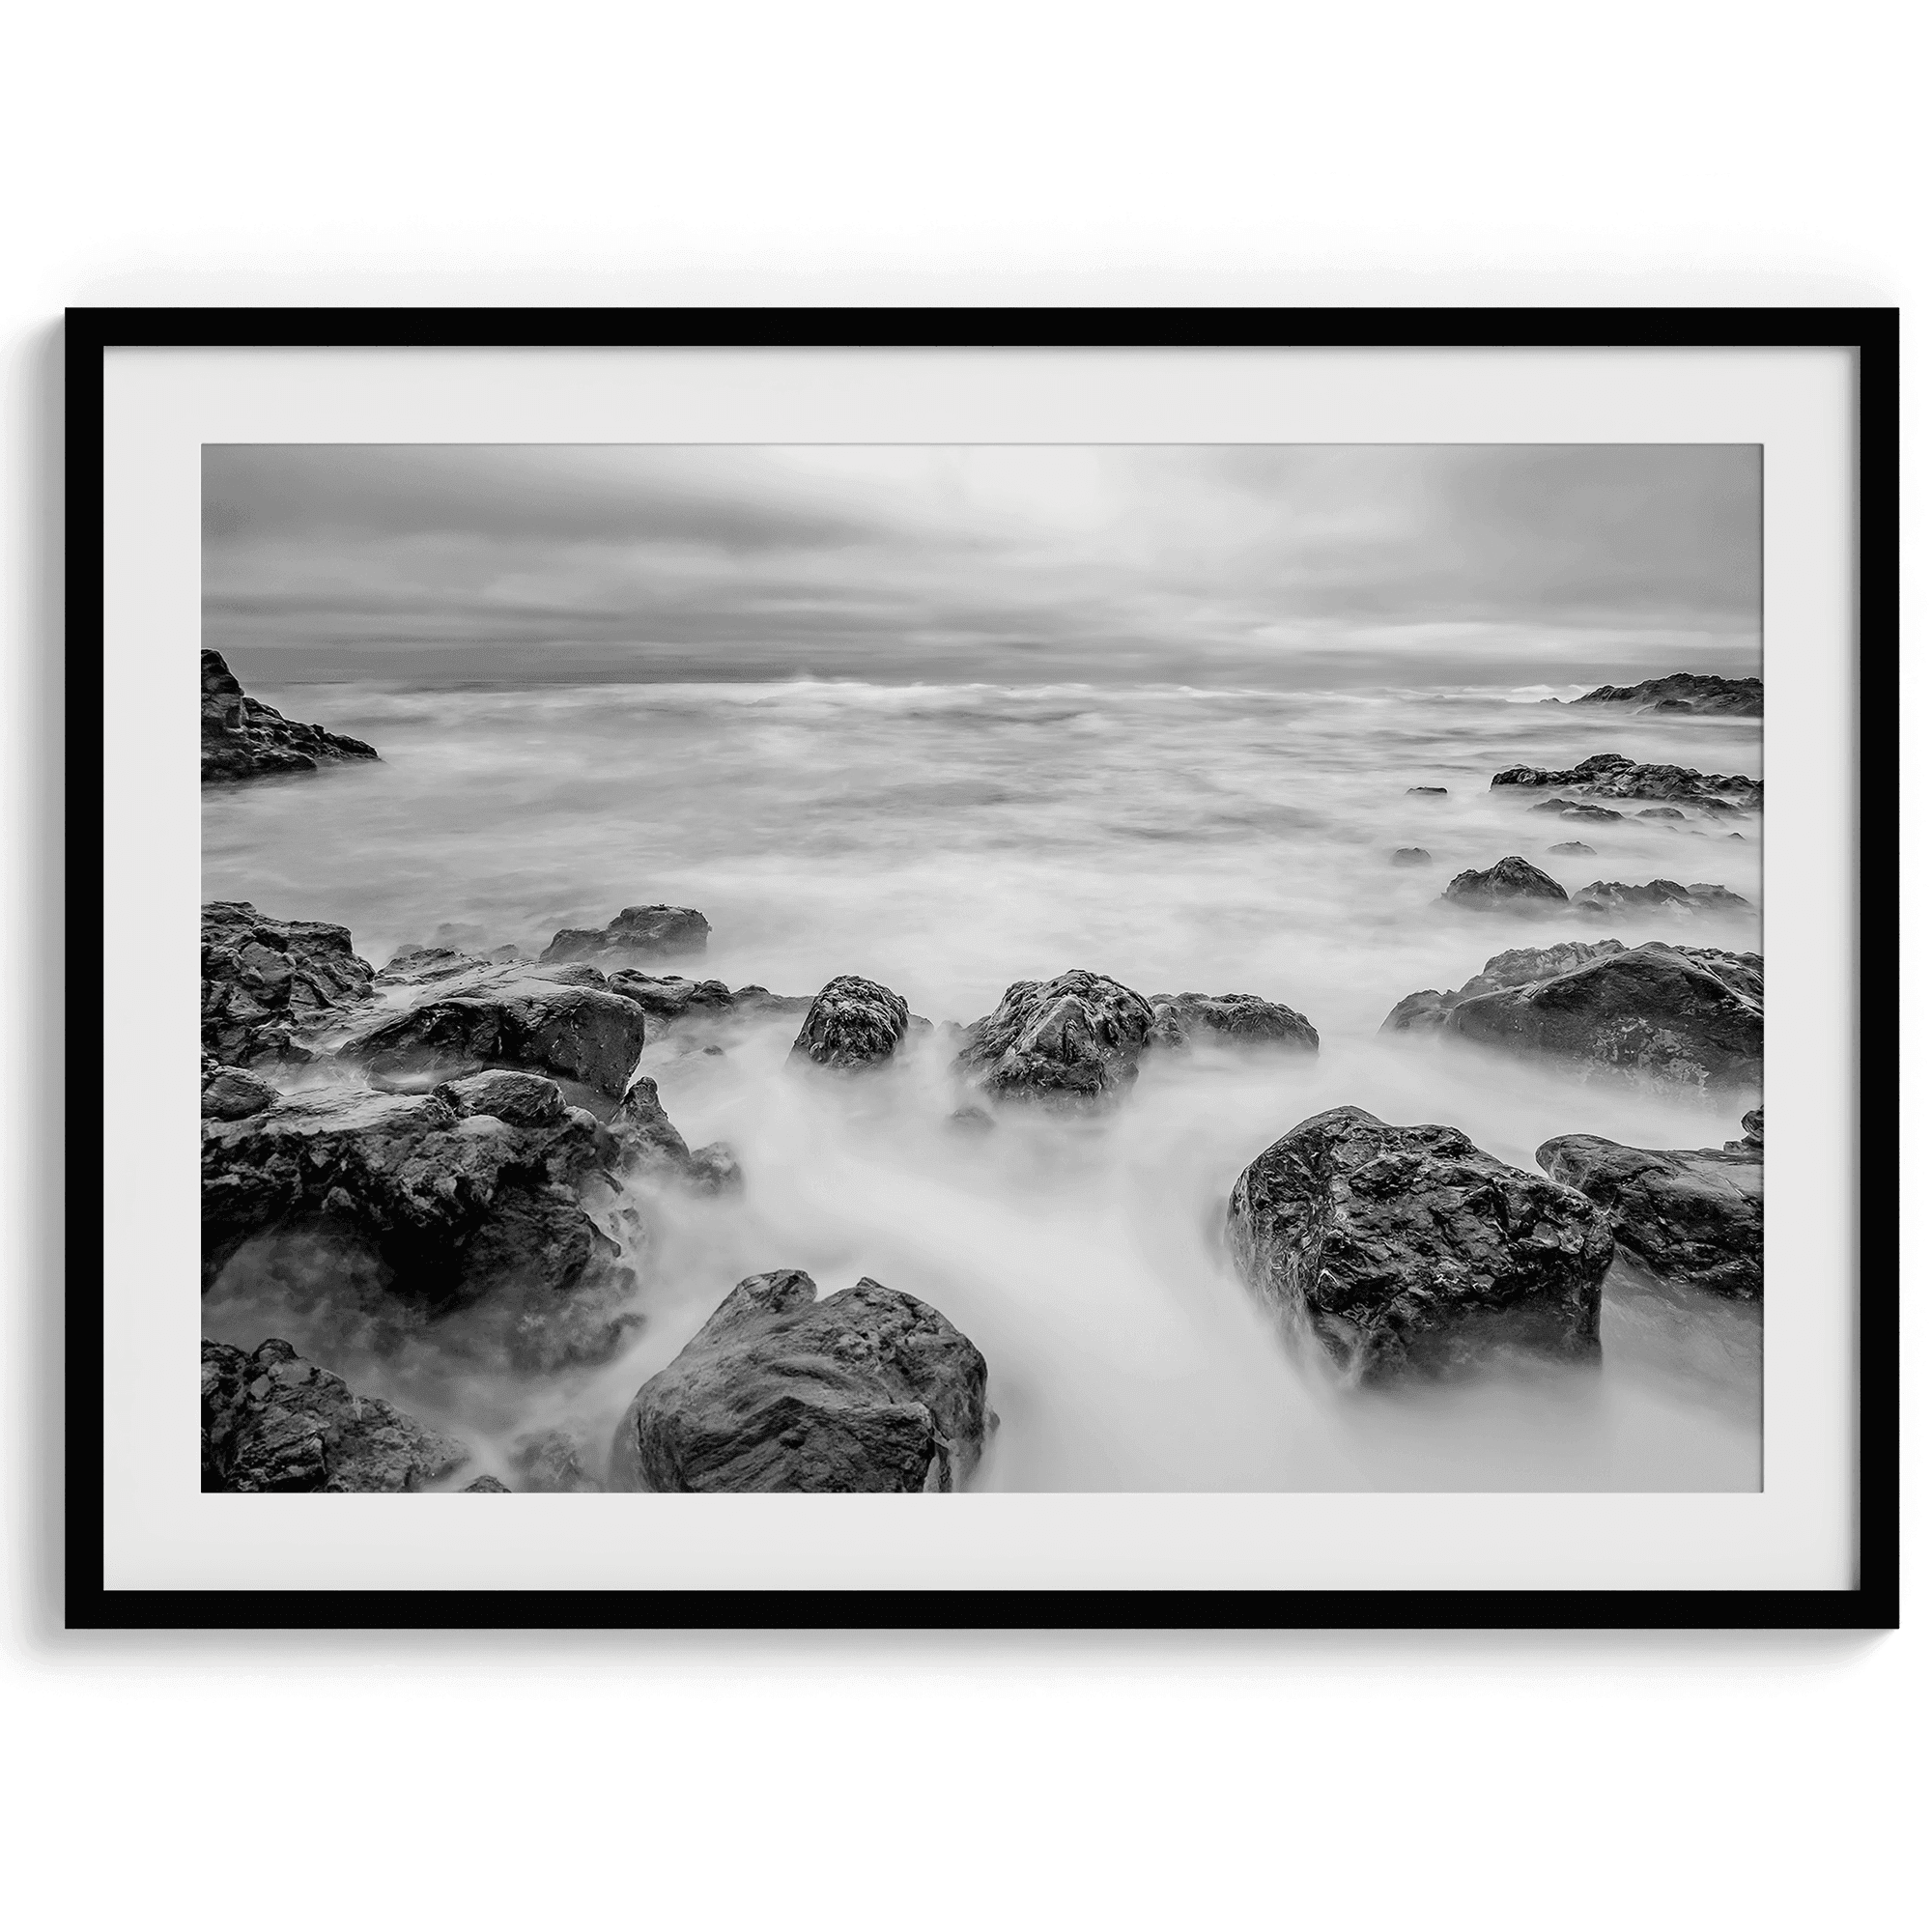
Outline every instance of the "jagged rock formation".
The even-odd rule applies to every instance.
[[[810,1276],[787,1268],[739,1282],[685,1350],[639,1390],[618,1430],[612,1457],[613,1488],[667,1492],[944,1492],[958,1489],[979,1460],[988,1424],[983,1356],[938,1310],[869,1279],[819,1302]]]
[[[1519,855],[1504,858],[1486,870],[1467,869],[1453,878],[1441,896],[1447,902],[1471,910],[1544,910],[1568,904],[1569,894],[1558,882]]]
[[[1350,1381],[1375,1383],[1413,1377],[1452,1377],[1488,1366],[1508,1350],[1580,1362],[1597,1357],[1602,1281],[1614,1252],[1607,1221],[1581,1194],[1496,1160],[1446,1125],[1391,1126],[1358,1107],[1340,1107],[1304,1121],[1257,1158],[1235,1184],[1226,1220],[1231,1252],[1249,1288],[1282,1315],[1293,1331],[1312,1338]]]
[[[288,1342],[270,1339],[251,1352],[206,1340],[202,1344],[202,1491],[248,1494],[266,1492],[392,1493],[421,1491],[441,1483],[470,1458],[468,1445],[427,1428],[384,1400],[357,1395],[341,1378],[299,1357]]]
[[[1688,915],[1703,912],[1751,913],[1756,910],[1749,901],[1720,885],[1694,882],[1688,887],[1669,880],[1654,880],[1645,885],[1629,885],[1618,882],[1595,881],[1575,895],[1571,903],[1577,911],[1605,916],[1658,912]]]
[[[1587,1134],[1558,1135],[1537,1149],[1536,1161],[1555,1179],[1587,1195],[1606,1212],[1618,1245],[1654,1275],[1734,1298],[1759,1299],[1763,1293],[1763,1216],[1762,1109],[1745,1117],[1747,1137],[1755,1120],[1759,1138],[1720,1149],[1671,1151],[1639,1150]]]
[[[319,1030],[345,1021],[369,1001],[373,970],[354,952],[348,928],[327,923],[270,920],[249,903],[215,901],[202,908],[201,964],[202,985],[201,1037],[204,1052],[231,1067],[305,1063],[317,1057],[307,1040]]]
[[[1233,993],[1214,996],[1186,993],[1150,995],[1155,1021],[1150,1043],[1169,1048],[1208,1042],[1246,1046],[1284,1048],[1312,1052],[1319,1050],[1319,1033],[1304,1015],[1285,1006],[1251,994]]]
[[[1143,997],[1108,977],[1077,968],[1045,982],[1019,981],[1009,986],[994,1013],[964,1029],[965,1043],[953,1063],[955,1069],[991,1098],[1067,1107],[1089,1107],[1116,1100],[1132,1085],[1154,1027],[1153,1009]]]
[[[251,778],[315,772],[321,764],[379,758],[374,749],[361,741],[284,718],[275,709],[247,696],[218,651],[204,649],[201,654],[201,781],[203,784],[238,782]]]
[[[552,965],[582,961],[607,960],[620,963],[626,959],[662,957],[704,952],[711,927],[704,915],[693,909],[661,905],[642,905],[623,909],[604,929],[560,929],[540,956],[540,964]]]
[[[1570,701],[1577,704],[1627,703],[1635,707],[1635,716],[1656,713],[1747,716],[1763,716],[1763,687],[1760,678],[1727,678],[1714,674],[1677,673],[1626,687],[1603,686]]]
[[[607,1125],[619,1147],[623,1170],[675,1179],[701,1193],[725,1193],[742,1186],[742,1174],[728,1145],[719,1142],[692,1151],[662,1106],[655,1079],[642,1075],[628,1091]]]
[[[1621,754],[1608,753],[1589,757],[1568,771],[1518,766],[1498,773],[1492,779],[1492,788],[1531,788],[1569,787],[1598,797],[1692,803],[1711,812],[1762,806],[1763,781],[1737,775],[1708,775],[1673,765],[1639,763]]]
[[[906,1002],[889,987],[855,976],[841,976],[829,982],[812,1001],[789,1056],[824,1067],[844,1071],[856,1071],[880,1066],[891,1061],[907,1036],[911,1018]]]

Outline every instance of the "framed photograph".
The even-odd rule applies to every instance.
[[[1893,310],[80,310],[69,314],[71,1011],[103,1013],[98,1088],[141,1103],[70,1115],[68,1613],[72,1626],[1892,1626],[1897,1593],[1896,965],[1897,327]]]

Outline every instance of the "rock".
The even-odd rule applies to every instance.
[[[337,1377],[299,1357],[288,1342],[270,1339],[249,1353],[217,1342],[202,1342],[202,1490],[219,1492],[413,1492],[439,1483],[470,1459],[467,1445],[429,1429],[387,1402],[355,1394]]]
[[[742,1173],[728,1147],[718,1142],[693,1151],[670,1121],[660,1100],[656,1080],[642,1075],[627,1093],[608,1124],[624,1171],[668,1176],[708,1194],[734,1190],[742,1185]]]
[[[1242,1046],[1285,1047],[1312,1052],[1319,1049],[1319,1037],[1313,1025],[1298,1011],[1254,995],[1236,993],[1212,996],[1198,993],[1155,994],[1149,1001],[1156,1018],[1150,1043],[1167,1047],[1180,1047],[1208,1041]]]
[[[1493,1159],[1454,1128],[1439,1125],[1391,1126],[1359,1107],[1344,1106],[1306,1120],[1254,1160],[1232,1190],[1227,1224],[1231,1252],[1251,1289],[1297,1331],[1313,1337],[1351,1383],[1464,1374],[1516,1350],[1570,1362],[1597,1359],[1602,1283],[1614,1250],[1605,1216],[1577,1192]]]
[[[1519,855],[1502,859],[1485,872],[1471,869],[1456,875],[1440,896],[1447,902],[1474,910],[1534,909],[1567,904],[1569,895],[1558,882]]]
[[[1573,787],[1600,797],[1635,798],[1696,804],[1709,811],[1762,806],[1763,781],[1737,775],[1708,775],[1673,765],[1640,764],[1619,753],[1601,753],[1562,772],[1520,765],[1498,773],[1492,779],[1492,787]],[[1545,809],[1559,809],[1553,800]]]
[[[1655,880],[1641,886],[1597,880],[1577,893],[1571,903],[1579,911],[1608,916],[1641,912],[1693,913],[1706,910],[1754,912],[1751,902],[1719,885],[1699,884],[1687,887],[1670,880]]]
[[[1757,1147],[1680,1151],[1634,1149],[1584,1133],[1555,1137],[1537,1149],[1536,1160],[1555,1179],[1583,1193],[1606,1212],[1618,1245],[1655,1276],[1734,1298],[1762,1298],[1763,1167],[1761,1142]]]
[[[955,1131],[976,1135],[980,1135],[993,1130],[996,1124],[993,1115],[983,1107],[966,1106],[954,1110],[948,1117],[947,1124]]]
[[[551,1125],[519,1125],[481,1113],[466,1116],[440,1094],[396,1095],[335,1088],[294,1096],[260,1114],[233,1122],[204,1121],[202,1138],[202,1237],[205,1291],[245,1243],[264,1236],[318,1235],[329,1264],[329,1291],[405,1328],[466,1314],[466,1332],[532,1369],[609,1358],[637,1321],[624,1307],[636,1283],[588,1208],[615,1195],[608,1174],[620,1157],[618,1144],[587,1112],[568,1110]]]
[[[1678,673],[1626,687],[1603,686],[1569,702],[1579,704],[1625,703],[1635,707],[1634,716],[1657,711],[1711,715],[1763,716],[1763,686],[1758,678],[1732,679],[1713,674]]]
[[[1432,855],[1426,848],[1414,847],[1395,848],[1390,857],[1390,863],[1399,866],[1410,866],[1431,863]]]
[[[463,1488],[458,1493],[513,1493],[506,1485],[493,1475],[483,1474]]]
[[[893,1058],[907,1034],[910,1016],[906,1002],[890,988],[862,978],[845,976],[833,979],[815,997],[791,1050],[791,1059],[847,1072],[883,1065]]]
[[[1597,856],[1596,848],[1580,841],[1574,840],[1552,845],[1547,849],[1549,854],[1561,856]]]
[[[490,961],[444,947],[426,947],[408,946],[399,949],[375,976],[376,988],[411,987],[443,981],[487,971]]]
[[[379,758],[374,749],[361,741],[286,719],[275,709],[247,696],[218,651],[201,651],[201,783],[234,783],[257,777],[315,772],[321,764]]]
[[[780,996],[757,984],[738,988],[731,997],[734,1015],[752,1018],[787,1017],[808,1012],[813,1003],[814,996]]]
[[[568,1111],[562,1092],[554,1082],[532,1074],[499,1069],[474,1074],[438,1087],[434,1092],[461,1117],[480,1115],[497,1119],[517,1126],[542,1128],[562,1124]]]
[[[1661,1085],[1720,1088],[1758,1085],[1762,1077],[1763,992],[1761,957],[1704,949],[1674,948],[1654,941],[1547,979],[1461,1000],[1444,1023],[1449,1033],[1515,1052],[1571,1060],[1586,1074],[1609,1072]]]
[[[274,1104],[278,1097],[277,1089],[242,1069],[217,1066],[212,1074],[204,1077],[201,1094],[201,1111],[203,1118],[224,1121],[238,1120],[262,1111]]]
[[[966,1480],[980,1457],[985,1434],[985,1362],[978,1350],[934,1308],[869,1279],[820,1302],[810,1275],[787,1269],[741,1280],[684,1351],[639,1389],[617,1431],[611,1467],[614,1488],[698,1492],[952,1492]]]
[[[555,964],[603,958],[659,957],[705,951],[711,926],[703,915],[693,909],[661,905],[626,907],[603,930],[568,929],[559,930],[540,956],[540,964]]]
[[[530,1491],[549,1493],[585,1493],[602,1492],[604,1484],[589,1472],[586,1448],[577,1436],[563,1429],[552,1429],[521,1435],[511,1448],[511,1462]]]
[[[1565,821],[1590,822],[1621,821],[1625,815],[1611,809],[1562,798],[1551,798],[1532,807],[1532,811],[1555,813]]]
[[[1008,988],[994,1013],[968,1026],[953,1068],[992,1098],[1065,1107],[1098,1106],[1120,1098],[1138,1077],[1138,1063],[1151,1037],[1155,1017],[1147,1000],[1110,978],[1076,968],[1045,982],[1018,981]]]
[[[1393,1008],[1378,1031],[1384,1034],[1436,1031],[1446,1026],[1449,1014],[1465,1000],[1477,994],[1528,983],[1554,977],[1588,962],[1625,950],[1621,942],[1611,939],[1596,942],[1564,942],[1546,948],[1514,949],[1492,956],[1481,971],[1454,991],[1424,990],[1407,996]]]
[[[355,954],[347,927],[323,923],[269,920],[248,903],[215,901],[202,907],[201,963],[202,982],[201,1035],[203,1050],[226,1065],[244,1067],[280,1063],[299,1064],[317,1057],[307,1041],[319,1031],[345,1021],[368,1001],[374,973],[367,963]]]
[[[1640,818],[1651,818],[1668,820],[1685,820],[1686,814],[1676,807],[1651,807],[1642,809],[1634,815]]]
[[[606,982],[609,990],[634,1002],[652,1017],[669,1023],[696,1016],[722,1016],[733,1010],[733,995],[724,982],[717,980],[691,980],[680,976],[649,977],[628,969],[612,973]]]
[[[1742,1119],[1743,1137],[1740,1141],[1724,1143],[1724,1151],[1737,1152],[1748,1150],[1762,1151],[1764,1112],[1761,1107],[1747,1112]]]
[[[644,1014],[634,1002],[595,986],[569,985],[514,968],[491,982],[466,984],[424,1001],[369,1028],[341,1048],[339,1058],[390,1084],[425,1087],[495,1066],[523,1069],[567,1080],[610,1100],[621,1096],[650,1031]]]
[[[1392,1009],[1378,1031],[1382,1034],[1439,1031],[1445,1024],[1449,1013],[1460,1002],[1461,996],[1457,992],[1429,989],[1407,995]]]
[[[1415,796],[1447,796],[1447,788],[1440,786],[1410,786],[1406,795]]]

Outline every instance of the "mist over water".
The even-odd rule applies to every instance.
[[[1456,1390],[1344,1395],[1293,1354],[1220,1255],[1226,1194],[1247,1161],[1308,1115],[1349,1101],[1397,1122],[1442,1122],[1522,1168],[1551,1134],[1588,1131],[1638,1146],[1699,1148],[1736,1137],[1743,1100],[1663,1095],[1376,1030],[1404,994],[1460,984],[1504,948],[1606,936],[1755,949],[1755,917],[1622,922],[1466,916],[1437,903],[1452,873],[1520,852],[1575,891],[1593,880],[1715,882],[1760,901],[1756,815],[1575,824],[1488,783],[1507,764],[1568,766],[1599,751],[1758,776],[1757,720],[1625,717],[1535,702],[1546,691],[1297,692],[1145,687],[875,684],[800,681],[432,692],[369,686],[261,687],[266,701],[375,743],[384,762],[205,795],[204,896],[251,900],[269,915],[339,921],[377,965],[404,943],[542,947],[561,925],[601,925],[626,904],[691,904],[712,921],[710,952],[656,968],[808,994],[840,972],[884,980],[934,1022],[977,1019],[1011,981],[1088,966],[1148,993],[1248,991],[1297,1008],[1321,1030],[1320,1056],[1151,1055],[1126,1104],[1103,1122],[1006,1118],[983,1137],[950,1126],[949,1046],[931,1037],[892,1074],[853,1084],[786,1069],[794,1020],[727,1035],[719,1056],[680,1034],[647,1048],[642,1065],[691,1144],[728,1140],[748,1177],[741,1200],[649,1195],[637,1345],[607,1369],[535,1383],[457,1371],[427,1350],[381,1357],[325,1320],[237,1292],[211,1300],[209,1333],[242,1343],[280,1333],[346,1377],[500,1453],[519,1430],[560,1423],[602,1444],[639,1382],[675,1354],[738,1277],[802,1265],[831,1293],[867,1273],[934,1303],[985,1352],[1000,1428],[976,1489],[1733,1489],[1758,1486],[1758,1311],[1644,1284],[1619,1262],[1606,1290],[1602,1371],[1521,1370]],[[1429,865],[1394,867],[1393,848],[1426,846]],[[1550,855],[1576,838],[1596,856]]]

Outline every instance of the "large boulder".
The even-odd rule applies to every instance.
[[[1446,1030],[1464,1038],[1518,1053],[1556,1057],[1573,1063],[1586,1074],[1606,1072],[1665,1086],[1746,1089],[1762,1083],[1763,981],[1760,956],[1650,942],[1549,978],[1461,1000],[1445,1017]]]
[[[1021,981],[1009,986],[994,1013],[964,1029],[965,1043],[953,1063],[955,1070],[994,1098],[1065,1107],[1087,1107],[1118,1099],[1133,1083],[1155,1024],[1152,1008],[1143,997],[1108,977],[1076,968],[1044,982]]]
[[[1536,1160],[1555,1179],[1583,1193],[1606,1212],[1618,1245],[1655,1276],[1741,1299],[1760,1299],[1763,1293],[1763,1172],[1761,1145],[1691,1151],[1659,1151],[1632,1148],[1589,1134],[1555,1136],[1537,1149]]]
[[[1226,1221],[1231,1253],[1250,1288],[1296,1331],[1312,1337],[1350,1381],[1369,1383],[1467,1373],[1514,1350],[1574,1362],[1597,1357],[1602,1283],[1614,1250],[1604,1214],[1575,1190],[1505,1165],[1446,1125],[1391,1126],[1360,1108],[1346,1105],[1306,1120],[1255,1159],[1235,1184]]]
[[[340,1058],[388,1085],[424,1087],[490,1067],[517,1068],[566,1081],[611,1101],[622,1096],[651,1029],[641,1009],[599,984],[572,985],[539,974],[494,968],[504,977],[461,982],[366,1029],[340,1048]]]
[[[612,1460],[613,1488],[668,1492],[945,1492],[960,1488],[980,1457],[987,1427],[984,1359],[969,1340],[929,1305],[869,1279],[819,1302],[811,1277],[798,1270],[781,1270],[742,1280],[678,1357],[640,1387],[617,1432]]]
[[[1473,910],[1542,910],[1566,905],[1569,896],[1562,885],[1521,856],[1508,856],[1486,870],[1468,869],[1455,876],[1440,896],[1449,903]]]
[[[327,1262],[318,1299],[339,1298],[403,1332],[463,1314],[473,1342],[498,1348],[521,1366],[544,1369],[609,1358],[636,1321],[625,1309],[635,1282],[597,1216],[616,1196],[611,1174],[622,1159],[620,1145],[589,1115],[531,1090],[546,1085],[487,1076],[416,1096],[334,1088],[305,1093],[237,1121],[204,1120],[202,1138],[203,1280],[208,1290],[246,1243],[267,1236],[314,1236]]]
[[[1319,1033],[1304,1015],[1287,1007],[1251,994],[1209,995],[1185,992],[1149,996],[1156,1019],[1150,1043],[1167,1047],[1180,1047],[1209,1042],[1240,1046],[1272,1047],[1313,1052],[1319,1049]]]
[[[393,1493],[421,1491],[439,1484],[470,1459],[468,1445],[429,1429],[384,1401],[356,1394],[339,1378],[300,1357],[286,1341],[270,1339],[251,1352],[205,1339],[202,1345],[202,1490],[219,1492]]]
[[[1583,760],[1573,768],[1558,770],[1525,766],[1512,767],[1493,776],[1491,787],[1569,787],[1599,797],[1691,803],[1713,811],[1762,807],[1764,781],[1740,775],[1711,775],[1673,765],[1641,763],[1618,753],[1606,753]]]
[[[708,920],[695,909],[661,905],[626,907],[603,929],[560,929],[540,956],[540,964],[557,964],[588,960],[621,961],[702,952],[707,946],[710,927]]]
[[[1571,701],[1577,704],[1630,704],[1634,714],[1666,713],[1757,717],[1763,716],[1763,687],[1760,678],[1728,678],[1714,674],[1677,673],[1625,687],[1602,686]]]
[[[1465,1000],[1478,994],[1539,981],[1625,950],[1620,940],[1608,939],[1596,942],[1563,942],[1543,948],[1513,949],[1490,957],[1482,972],[1465,981],[1460,989],[1440,991],[1430,989],[1408,995],[1390,1011],[1379,1030],[1383,1034],[1436,1031],[1446,1026],[1449,1014]]]
[[[829,982],[813,1000],[791,1050],[791,1058],[835,1070],[854,1071],[882,1065],[892,1060],[907,1036],[911,1017],[906,1001],[887,986],[854,976],[839,976]]]
[[[270,920],[249,903],[215,901],[202,907],[201,960],[202,984],[201,1032],[203,1051],[231,1067],[306,1062],[317,1056],[309,1042],[316,1033],[352,1017],[370,998],[373,969],[354,952],[349,928],[327,923]]]
[[[204,649],[201,654],[201,783],[235,783],[251,778],[315,772],[321,764],[378,759],[378,753],[363,741],[286,719],[275,709],[247,696],[218,651]]]

